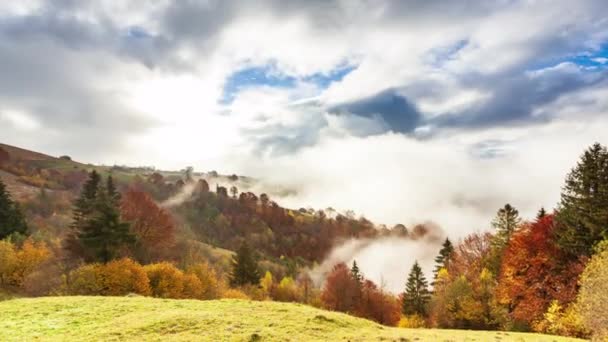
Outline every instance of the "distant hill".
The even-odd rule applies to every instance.
[[[345,314],[321,310],[305,305],[264,301],[224,300],[203,301],[191,300],[167,300],[142,297],[46,297],[31,299],[19,299],[0,302],[2,317],[0,321],[0,341],[58,340],[65,341],[115,340],[150,341],[170,340],[175,341],[383,341],[548,341],[561,342],[582,340],[555,336],[506,332],[490,332],[480,331],[389,328],[364,319],[356,318]]]

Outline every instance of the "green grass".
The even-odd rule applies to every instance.
[[[51,341],[120,341],[125,340],[148,341],[336,341],[344,340],[359,341],[576,341],[573,339],[543,335],[502,332],[490,332],[388,328],[369,321],[342,314],[320,310],[305,305],[237,300],[200,301],[190,300],[168,300],[138,297],[45,297],[34,299],[14,299],[0,302],[0,341],[30,341],[34,340]]]

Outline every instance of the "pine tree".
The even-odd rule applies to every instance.
[[[544,207],[541,207],[537,214],[536,219],[537,221],[543,218],[547,215],[546,211]]]
[[[408,315],[418,314],[422,316],[426,315],[427,304],[430,300],[430,293],[428,289],[428,283],[417,261],[413,265],[406,284],[405,293],[403,294],[402,309],[403,314]]]
[[[118,256],[118,252],[123,246],[131,244],[135,242],[135,238],[131,233],[129,224],[121,221],[119,211],[115,203],[115,199],[111,197],[107,190],[102,187],[98,192],[94,207],[95,213],[91,219],[87,221],[77,235],[81,243],[87,250],[87,254],[92,256],[91,261],[109,262]]]
[[[556,232],[557,243],[561,249],[574,257],[591,255],[596,244],[608,237],[608,150],[597,142],[585,151],[577,164],[568,175],[562,193],[556,216],[557,223]]]
[[[254,285],[259,283],[260,277],[260,272],[256,261],[252,251],[247,243],[245,241],[240,247],[232,258],[232,271],[230,277],[230,282],[231,286],[240,286],[248,284]]]
[[[492,224],[496,232],[491,242],[491,249],[490,254],[486,262],[486,266],[491,273],[491,274],[496,275],[500,274],[500,269],[503,253],[509,242],[512,235],[521,222],[518,210],[509,204],[506,204],[504,207],[498,210],[497,215],[493,221]]]
[[[509,204],[506,204],[504,207],[498,210],[497,215],[492,224],[496,231],[496,236],[494,242],[494,244],[500,247],[506,246],[511,236],[518,226],[521,221],[518,210],[513,207]]]
[[[351,275],[356,282],[361,285],[363,282],[363,276],[356,262],[356,260],[353,260],[353,264],[351,270]]]
[[[107,262],[117,257],[121,248],[134,243],[135,239],[131,233],[129,224],[121,221],[118,206],[120,198],[111,177],[107,177],[106,186],[101,185],[101,178],[96,171],[92,171],[82,189],[80,197],[75,201],[71,234],[66,239],[65,246],[73,255],[81,257],[90,262],[96,261]]]
[[[27,224],[18,204],[12,200],[10,194],[6,189],[4,184],[0,179],[0,240],[1,240],[12,234],[27,234]]]
[[[438,274],[441,269],[447,269],[451,258],[454,251],[454,247],[449,238],[446,238],[439,252],[438,256],[434,260],[436,264],[435,268],[433,272],[433,282],[432,284],[433,286]]]
[[[94,169],[89,175],[88,180],[84,184],[79,197],[74,204],[72,228],[76,230],[80,229],[84,223],[93,211],[95,202],[100,184],[101,179],[98,173]]]

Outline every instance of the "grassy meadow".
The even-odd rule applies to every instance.
[[[365,341],[551,341],[559,342],[578,341],[575,339],[545,335],[516,333],[422,329],[405,329],[384,327],[373,322],[339,313],[326,311],[303,305],[272,302],[261,302],[227,299],[210,301],[157,299],[142,297],[44,297],[32,299],[14,299],[0,302],[0,341],[122,341],[126,340],[149,341]]]

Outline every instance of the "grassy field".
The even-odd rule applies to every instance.
[[[486,332],[389,328],[343,314],[325,311],[302,305],[271,302],[255,302],[239,300],[200,301],[188,300],[168,300],[137,297],[46,297],[35,299],[16,299],[0,302],[0,341],[30,341],[34,340],[51,341],[91,341],[95,340],[112,341],[130,340],[147,341],[335,341],[343,340],[360,341],[577,341],[573,339],[543,335],[500,332]]]

